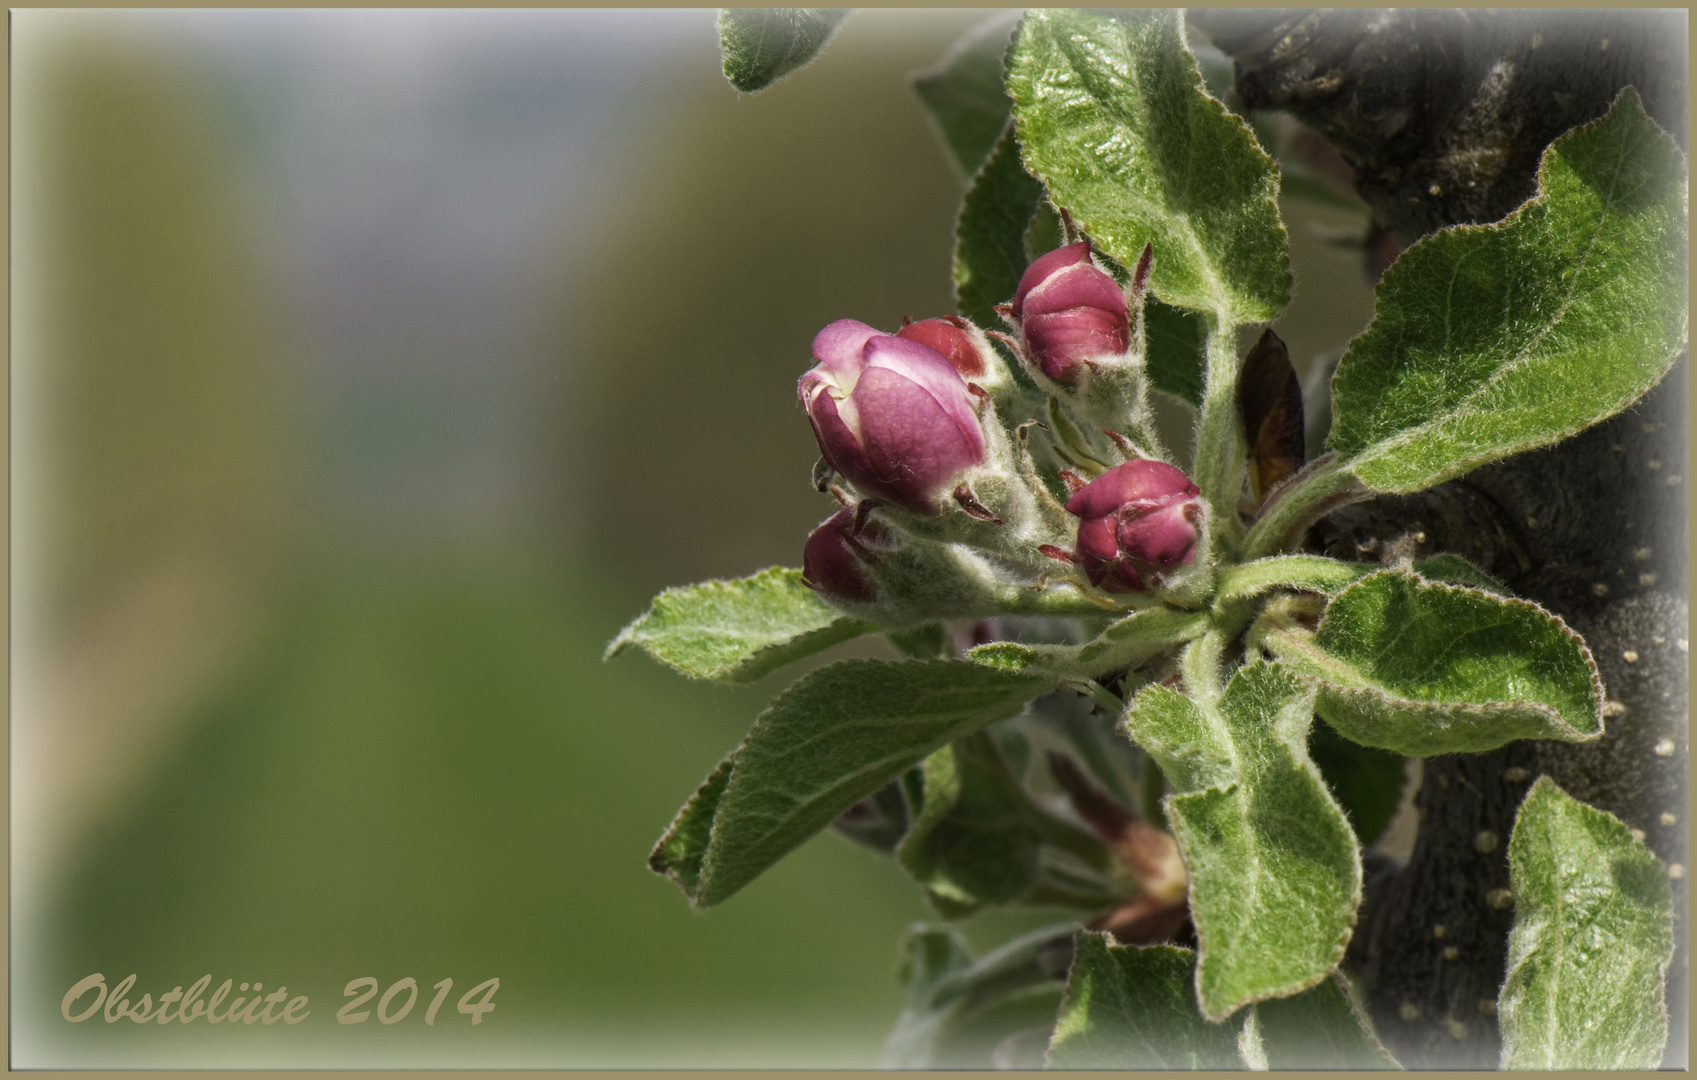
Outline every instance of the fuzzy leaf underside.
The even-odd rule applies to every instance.
[[[1370,565],[1341,561],[1322,556],[1297,554],[1273,556],[1223,568],[1219,577],[1218,594],[1221,600],[1243,599],[1274,588],[1289,588],[1331,595],[1357,580],[1372,569]]]
[[[916,925],[903,943],[903,981],[907,988],[907,1002],[886,1043],[883,1066],[892,1069],[987,1067],[989,1055],[983,1041],[994,1043],[1007,1033],[1007,1026],[987,1023],[1005,1016],[1010,1007],[1023,1010],[1036,1005],[1040,1019],[1052,1021],[1064,981],[1044,959],[1051,947],[1076,933],[1079,924],[1070,922],[1047,926],[1013,939],[981,957],[975,957],[963,934],[955,927]]]
[[[1656,1069],[1669,1033],[1664,986],[1674,949],[1671,891],[1661,862],[1612,815],[1574,800],[1544,776],[1532,786],[1520,809],[1508,847],[1515,916],[1508,943],[1507,974],[1498,999],[1503,1068],[1547,1070]]]
[[[687,895],[694,896],[699,883],[703,858],[708,845],[715,810],[729,780],[735,754],[723,758],[678,813],[649,856],[649,869],[673,880]]]
[[[1293,997],[1264,1001],[1254,1006],[1255,1020],[1253,1032],[1259,1043],[1259,1055],[1266,1068],[1273,1070],[1395,1070],[1401,1068],[1380,1042],[1364,1009],[1355,999],[1342,977],[1335,973],[1311,989]]]
[[[1188,949],[1166,945],[1141,947],[1116,945],[1108,933],[1084,932],[1077,937],[1074,958],[1046,1063],[1052,1069],[1243,1069],[1236,1045],[1243,1018],[1222,1024],[1205,1021],[1198,1007],[1195,986],[1196,955]]]
[[[1335,595],[1312,639],[1286,632],[1268,637],[1282,664],[1319,688],[1318,711],[1339,733],[1356,742],[1410,756],[1487,751],[1519,737],[1587,741],[1601,736],[1602,685],[1593,660],[1583,641],[1559,619],[1529,601],[1427,580],[1394,568],[1371,574]]]
[[[1127,267],[1135,263],[1145,244],[1153,244],[1152,293],[1164,302],[1190,310],[1223,315],[1239,323],[1272,319],[1288,302],[1290,283],[1284,232],[1277,213],[1278,172],[1245,123],[1207,93],[1185,41],[1181,15],[1175,11],[1122,10],[1111,14],[1058,10],[1029,11],[1009,57],[1008,86],[1027,167],[1106,253]]]
[[[931,754],[922,765],[913,820],[895,853],[900,865],[935,897],[964,909],[1012,902],[1029,890],[1037,878],[1040,838],[1027,824],[1012,782],[992,742],[982,736],[958,741]]]
[[[1162,606],[1137,611],[1112,624],[1092,640],[1080,646],[1032,645],[999,641],[970,649],[968,656],[975,662],[1009,670],[1046,670],[1068,679],[1097,678],[1115,671],[1131,668],[1178,644],[1201,635],[1209,624],[1205,612],[1188,612]]]
[[[1373,323],[1346,349],[1333,380],[1333,426],[1327,443],[1362,481],[1380,492],[1411,492],[1435,485],[1498,458],[1563,439],[1624,409],[1662,378],[1687,340],[1687,232],[1684,158],[1670,137],[1646,115],[1636,91],[1628,87],[1605,116],[1552,142],[1539,165],[1539,194],[1500,223],[1457,226],[1432,234],[1404,252],[1380,280]]]
[[[1007,123],[1010,104],[1004,86],[1004,60],[1017,19],[1009,15],[997,15],[970,31],[933,67],[913,74],[912,86],[924,105],[940,138],[964,178],[974,176],[989,157]]]
[[[774,9],[720,9],[718,23],[724,75],[738,91],[756,92],[811,62],[834,34],[851,9]]]
[[[732,754],[729,778],[713,799],[709,782],[679,818],[698,833],[701,819],[711,817],[711,829],[693,892],[679,874],[677,880],[697,907],[708,907],[726,899],[866,796],[933,751],[992,722],[1018,713],[1027,699],[1054,688],[1053,678],[1001,671],[962,661],[908,661],[850,660],[823,667],[798,679],[762,712],[742,744]]]
[[[1125,720],[1132,737],[1154,757],[1178,793],[1167,798],[1166,809],[1190,874],[1190,906],[1201,948],[1197,977],[1198,998],[1206,1015],[1219,1020],[1252,1002],[1294,994],[1316,984],[1338,964],[1349,939],[1362,884],[1359,850],[1351,826],[1306,752],[1315,692],[1275,665],[1255,661],[1235,672],[1216,708],[1200,705],[1163,686],[1150,686],[1137,695]]]
[[[734,683],[751,682],[785,665],[877,629],[874,624],[844,615],[823,601],[803,583],[800,570],[772,567],[743,579],[710,581],[666,590],[655,597],[650,610],[627,626],[606,648],[606,660],[634,645],[688,677]]]
[[[1175,689],[1154,683],[1140,690],[1130,704],[1123,726],[1128,736],[1157,761],[1169,785],[1179,792],[1191,792],[1224,787],[1234,782],[1237,775],[1229,736],[1220,725],[1213,723],[1196,703]]]
[[[1353,742],[1336,733],[1327,723],[1314,724],[1311,731],[1308,752],[1349,821],[1363,847],[1370,845],[1381,836],[1396,814],[1407,779],[1403,755]]]

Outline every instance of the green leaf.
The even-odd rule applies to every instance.
[[[1015,16],[998,15],[970,31],[933,67],[917,73],[911,78],[914,89],[925,105],[938,134],[964,177],[976,174],[997,143],[1008,121],[1010,102],[1004,88],[1004,60],[1016,22]]]
[[[1507,975],[1498,999],[1503,1068],[1548,1070],[1655,1069],[1660,1065],[1668,1033],[1665,984],[1674,949],[1671,892],[1662,864],[1612,815],[1574,800],[1544,776],[1533,785],[1519,811],[1508,849],[1515,918],[1508,944]]]
[[[1406,782],[1405,758],[1400,754],[1361,745],[1340,736],[1328,724],[1320,723],[1312,727],[1308,751],[1363,846],[1371,845],[1380,837],[1396,814]]]
[[[1028,264],[1045,254],[1065,245],[1066,239],[1061,218],[1050,201],[1045,198],[1040,200],[1025,236],[1025,248]]]
[[[742,745],[734,752],[732,772],[717,803],[696,891],[690,896],[698,908],[725,900],[861,799],[932,752],[985,725],[1019,712],[1026,700],[1055,687],[1051,677],[999,671],[963,661],[902,662],[851,659],[810,672],[781,693],[758,718]]]
[[[1429,580],[1445,582],[1505,595],[1509,594],[1505,586],[1461,556],[1445,553],[1425,560],[1415,561],[1412,565],[1416,573]]]
[[[1163,606],[1138,610],[1108,627],[1096,638],[1080,646],[1038,645],[997,642],[970,649],[968,655],[975,662],[1010,670],[1035,669],[1046,670],[1068,679],[1091,679],[1135,666],[1204,633],[1209,625],[1208,612],[1190,612]]]
[[[1237,777],[1230,737],[1221,724],[1212,722],[1197,703],[1176,690],[1160,684],[1152,684],[1139,691],[1127,712],[1125,725],[1128,735],[1157,762],[1169,785],[1179,792],[1192,792],[1230,785]]]
[[[1144,309],[1146,360],[1148,374],[1154,388],[1178,398],[1199,409],[1204,398],[1206,323],[1200,315],[1171,306],[1151,296],[1146,296]]]
[[[1195,989],[1196,954],[1187,949],[1164,945],[1141,947],[1116,945],[1108,933],[1084,932],[1077,937],[1075,955],[1046,1062],[1052,1069],[1242,1069],[1236,1043],[1243,1018],[1229,1024],[1210,1023],[1200,1014]]]
[[[1315,692],[1275,665],[1257,661],[1237,670],[1216,706],[1202,705],[1159,685],[1140,691],[1126,717],[1131,735],[1158,761],[1177,792],[1165,805],[1190,875],[1190,906],[1201,948],[1197,975],[1198,997],[1205,1015],[1221,1020],[1247,1003],[1296,993],[1320,982],[1342,958],[1361,896],[1361,867],[1358,848],[1349,824],[1306,753]]]
[[[1551,143],[1540,162],[1538,195],[1498,224],[1454,227],[1429,236],[1402,253],[1378,284],[1375,321],[1345,351],[1333,380],[1333,425],[1328,443],[1364,483],[1380,491],[1411,492],[1456,477],[1492,460],[1568,437],[1632,404],[1664,375],[1687,341],[1687,244],[1685,160],[1671,138],[1645,114],[1636,90],[1626,89],[1606,116]]]
[[[1342,561],[1316,555],[1280,555],[1260,559],[1224,568],[1219,576],[1217,597],[1222,601],[1243,599],[1274,588],[1290,588],[1332,595],[1374,569],[1369,565]]]
[[[1111,14],[1052,10],[1029,12],[1009,58],[1008,86],[1027,167],[1105,252],[1125,265],[1133,265],[1147,242],[1153,244],[1152,290],[1158,298],[1177,307],[1221,315],[1236,323],[1270,320],[1288,301],[1290,282],[1283,229],[1277,214],[1277,168],[1256,143],[1247,125],[1204,91],[1178,12],[1126,10]]]
[[[650,869],[673,880],[687,895],[694,896],[699,883],[703,858],[707,849],[716,810],[731,775],[734,753],[723,759],[682,808],[650,854],[648,862]]]
[[[969,649],[967,656],[974,662],[1001,670],[1016,671],[1041,668],[1043,660],[1036,647],[1013,642],[994,642]]]
[[[688,677],[734,683],[751,682],[783,666],[878,628],[874,624],[842,615],[804,584],[800,570],[772,567],[745,578],[730,581],[716,580],[666,590],[656,597],[649,611],[624,628],[608,646],[603,657],[608,660],[634,645]]]
[[[1559,619],[1531,602],[1423,579],[1408,571],[1389,569],[1369,575],[1334,596],[1314,636],[1292,628],[1271,632],[1264,639],[1283,665],[1320,688],[1318,711],[1339,733],[1356,742],[1410,756],[1487,751],[1519,737],[1585,741],[1600,737],[1603,688],[1591,655],[1581,639]]]
[[[983,732],[936,751],[924,760],[917,798],[912,805],[912,824],[897,850],[897,860],[934,897],[948,906],[950,917],[959,917],[984,904],[1007,904],[1024,895],[1037,880],[1040,836],[1029,826],[1017,784],[993,744]]]
[[[997,328],[1003,323],[993,306],[1011,300],[1027,265],[1024,236],[1042,195],[1040,185],[1026,173],[1010,128],[1003,134],[964,197],[956,225],[954,264],[955,293],[959,312],[982,328]]]
[[[744,92],[756,92],[809,63],[833,36],[850,9],[720,9],[718,22],[724,74],[735,88]]]
[[[1275,1070],[1295,1069],[1316,1070],[1395,1070],[1401,1067],[1379,1041],[1370,1020],[1341,975],[1334,974],[1313,988],[1293,997],[1262,1002],[1254,1006],[1250,1033],[1259,1043],[1259,1055],[1264,1068]]]
[[[907,988],[907,1002],[886,1044],[883,1067],[894,1069],[990,1067],[990,1050],[1012,1028],[1053,1021],[1063,982],[1065,959],[1061,949],[1078,929],[1076,921],[1043,927],[1015,939],[977,959],[961,933],[952,927],[916,926],[903,944],[902,980]],[[1037,1014],[1007,1024],[1010,1012],[1033,1011]]]

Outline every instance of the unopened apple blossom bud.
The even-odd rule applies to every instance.
[[[1067,510],[1081,518],[1077,542],[1077,559],[1093,584],[1109,592],[1140,592],[1158,583],[1159,573],[1193,561],[1203,509],[1198,489],[1181,470],[1159,461],[1139,459],[1112,468],[1083,487],[1067,502]]]
[[[866,496],[923,514],[939,514],[938,498],[953,491],[964,471],[985,461],[986,445],[975,398],[948,356],[913,338],[884,334],[858,321],[845,319],[830,324],[816,336],[812,350],[818,363],[802,377],[797,389],[827,463]]]
[[[871,553],[863,536],[878,527],[870,520],[864,522],[861,535],[855,532],[855,511],[845,508],[822,523],[811,533],[805,544],[803,558],[803,582],[826,597],[844,603],[870,603],[876,598],[876,589],[866,566]]]
[[[965,380],[975,380],[983,377],[990,368],[986,360],[987,345],[971,332],[971,325],[963,319],[934,318],[908,324],[896,332],[898,337],[928,346],[945,357]]]
[[[1089,243],[1081,241],[1044,254],[1026,269],[1011,304],[1012,317],[1019,325],[1025,352],[1047,377],[1063,384],[1075,384],[1089,365],[1119,360],[1133,345],[1128,302],[1119,284],[1091,261]]]

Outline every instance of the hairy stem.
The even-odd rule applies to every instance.
[[[1361,484],[1341,460],[1331,454],[1318,459],[1270,494],[1258,519],[1250,529],[1243,545],[1245,561],[1260,558],[1297,544],[1308,528],[1332,510],[1371,497],[1372,493]]]
[[[1244,445],[1234,397],[1239,365],[1236,344],[1236,327],[1224,314],[1209,315],[1206,348],[1206,388],[1199,421],[1195,480],[1209,506],[1210,522],[1209,530],[1210,562],[1238,548],[1244,535],[1235,510],[1244,465]]]

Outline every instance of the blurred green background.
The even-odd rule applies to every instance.
[[[12,1048],[14,1066],[183,1065],[873,1066],[902,999],[894,975],[897,938],[930,912],[892,864],[833,835],[820,837],[722,908],[698,915],[643,859],[677,808],[792,672],[738,691],[688,683],[641,657],[601,663],[601,647],[661,587],[797,561],[805,532],[832,509],[806,482],[816,450],[792,390],[817,328],[844,315],[882,326],[950,311],[950,229],[962,187],[905,81],[987,11],[857,12],[816,64],[759,96],[740,97],[719,77],[712,12],[16,12],[14,19],[14,598]],[[93,971],[156,995],[206,974],[309,995],[312,1015],[298,1027],[65,1023],[60,997]],[[1354,254],[1328,249],[1313,229],[1358,229],[1358,212],[1289,209],[1299,298],[1277,327],[1304,368],[1343,344],[1372,311]],[[346,983],[416,978],[422,1001],[401,1023],[337,1024]],[[1055,913],[981,915],[967,931],[983,947]],[[475,1029],[452,1002],[488,977],[500,977],[495,1010]],[[455,983],[434,1027],[421,1017],[442,978]]]

